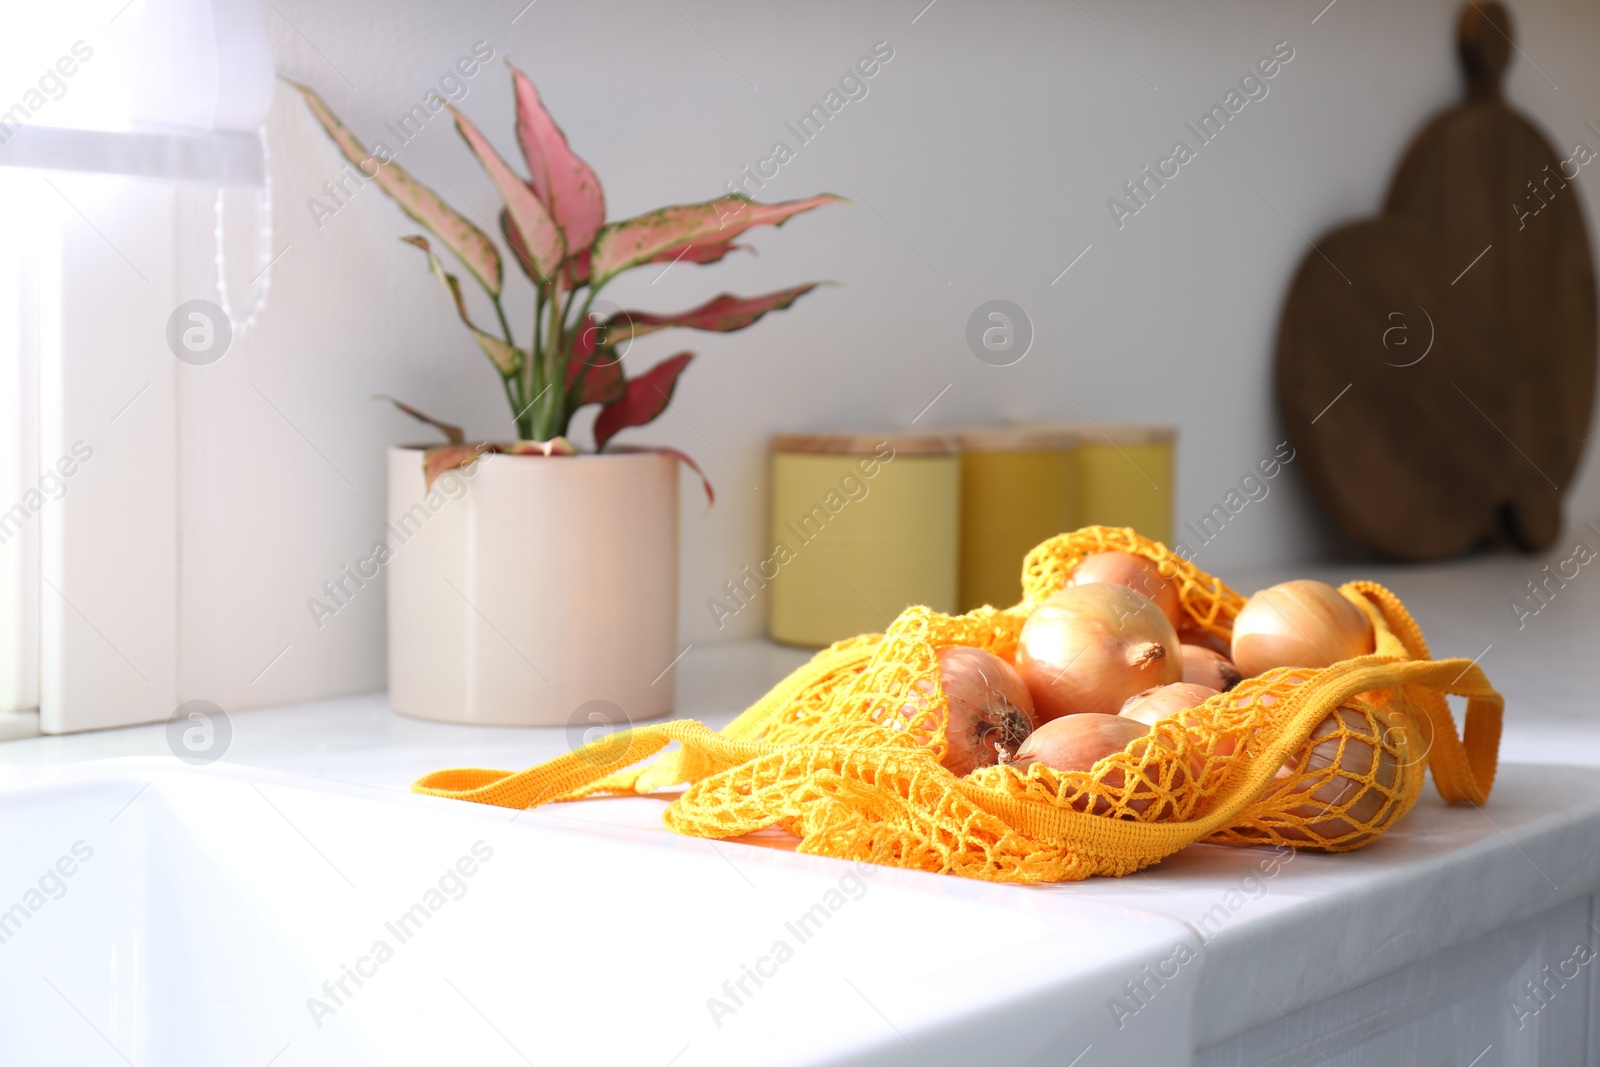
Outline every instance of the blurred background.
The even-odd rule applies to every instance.
[[[1176,523],[1203,515],[1286,439],[1273,405],[1272,362],[1278,318],[1292,274],[1319,233],[1379,207],[1397,159],[1420,124],[1463,92],[1452,40],[1456,0],[1116,4],[1107,0],[973,5],[965,0],[718,4],[706,0],[471,2],[265,0],[259,33],[277,73],[314,87],[359,136],[396,147],[395,160],[489,230],[500,201],[446,118],[434,116],[403,144],[386,129],[432,93],[447,92],[509,158],[515,151],[508,59],[533,78],[574,148],[603,179],[610,219],[718,195],[785,140],[795,155],[751,194],[766,202],[832,191],[852,201],[746,237],[758,254],[625,276],[604,295],[621,306],[673,311],[719,292],[758,293],[817,278],[837,282],[745,332],[641,339],[627,355],[632,373],[684,347],[699,354],[662,419],[621,439],[681,447],[701,461],[719,494],[709,513],[692,477],[683,480],[680,643],[713,643],[761,634],[761,613],[741,612],[719,630],[704,606],[742,566],[767,555],[768,436],[778,430],[926,429],[1021,418],[1177,426]],[[5,242],[55,248],[62,276],[59,374],[33,383],[61,442],[85,440],[95,451],[50,513],[73,527],[87,562],[63,578],[62,626],[94,625],[97,598],[149,581],[149,604],[108,626],[104,671],[81,683],[124,694],[170,654],[180,699],[201,695],[232,709],[382,688],[386,622],[380,582],[318,626],[306,601],[370,549],[384,521],[385,446],[429,436],[372,394],[399,396],[481,438],[509,438],[512,429],[493,372],[401,236],[417,230],[374,185],[330,195],[346,166],[297,93],[280,81],[264,106],[271,226],[257,186],[230,188],[222,216],[226,275],[236,311],[265,299],[252,326],[212,365],[176,365],[162,338],[171,309],[187,299],[217,299],[215,188],[119,177],[4,170]],[[1600,147],[1600,6],[1575,0],[1522,0],[1508,94],[1564,152],[1580,140]],[[1197,557],[1207,570],[1280,565],[1346,556],[1292,464]],[[1273,50],[1292,56],[1254,99],[1134,216],[1118,219],[1107,203],[1158,159]],[[0,101],[19,99],[55,59],[144,10],[113,0],[23,39],[38,55],[8,55]],[[965,338],[969,315],[993,298],[1019,305],[1035,332],[1028,356],[1003,368],[976,359]],[[790,129],[873,49],[889,56],[859,94],[803,145]],[[1567,502],[1569,522],[1600,517],[1593,439]],[[520,334],[531,313],[529,289],[515,282],[508,310]],[[441,84],[461,60],[493,53],[457,90]],[[1593,230],[1596,195],[1587,174],[1570,184]],[[17,290],[37,266],[8,264]],[[89,83],[68,79],[62,109]]]

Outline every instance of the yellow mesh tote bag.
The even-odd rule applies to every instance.
[[[663,812],[667,827],[685,835],[727,839],[778,826],[796,837],[801,852],[1002,882],[1037,883],[1132,873],[1196,841],[1349,850],[1374,841],[1417,801],[1428,768],[1444,800],[1477,804],[1487,800],[1496,768],[1503,700],[1471,660],[1432,660],[1420,630],[1396,596],[1374,582],[1349,582],[1339,591],[1364,612],[1376,631],[1375,652],[1321,669],[1276,669],[1168,719],[1086,772],[1061,773],[1042,765],[988,767],[959,778],[942,766],[948,712],[935,653],[946,645],[972,645],[1012,660],[1021,626],[1034,606],[1062,587],[1077,562],[1096,552],[1117,548],[1149,558],[1179,587],[1183,609],[1195,625],[1225,639],[1244,600],[1223,583],[1130,529],[1090,527],[1045,541],[1029,553],[1023,567],[1023,601],[1009,609],[984,608],[952,618],[922,607],[908,608],[883,633],[858,636],[823,650],[718,733],[690,719],[651,724],[615,733],[524,772],[454,768],[425,775],[412,786],[419,793],[516,808],[606,793],[641,793],[687,785]],[[1467,699],[1459,735],[1446,695]],[[641,766],[675,740],[680,748]]]

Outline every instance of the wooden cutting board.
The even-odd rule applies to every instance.
[[[1535,126],[1506,103],[1501,89],[1515,31],[1502,4],[1468,2],[1459,18],[1457,44],[1467,81],[1467,100],[1428,122],[1401,160],[1382,216],[1334,231],[1305,259],[1291,289],[1278,335],[1277,382],[1280,409],[1314,490],[1344,533],[1363,547],[1403,559],[1439,559],[1504,536],[1528,551],[1548,546],[1561,531],[1560,501],[1580,459],[1590,423],[1596,376],[1597,319],[1594,269],[1574,178],[1583,168],[1579,155],[1554,150]]]

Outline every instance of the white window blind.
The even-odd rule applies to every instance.
[[[0,39],[0,166],[86,171],[232,184],[259,184],[263,171],[256,133],[272,97],[272,65],[261,7],[255,0],[56,0],[19,6],[8,15],[7,31]]]
[[[259,0],[72,0],[18,7],[0,38],[0,293],[0,739],[33,730],[53,733],[166,719],[176,705],[177,505],[176,359],[166,344],[167,315],[183,300],[176,287],[177,182],[214,187],[262,184],[264,173],[259,129],[272,95],[272,65]]]

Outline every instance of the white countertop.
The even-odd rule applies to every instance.
[[[1538,557],[1501,555],[1427,567],[1369,564],[1290,569],[1222,576],[1242,592],[1291,577],[1319,577],[1334,583],[1359,578],[1380,581],[1398,594],[1417,618],[1436,657],[1475,657],[1508,702],[1501,762],[1550,762],[1600,765],[1600,561],[1586,568],[1521,628],[1509,602],[1529,581],[1544,577],[1540,568],[1570,556],[1570,548]],[[234,714],[229,761],[402,789],[425,771],[458,764],[523,768],[567,750],[564,730],[460,727],[409,719],[391,712],[381,692]],[[810,654],[760,640],[692,647],[675,669],[677,714],[720,728]],[[0,782],[7,767],[42,766],[109,757],[168,754],[161,725],[52,737],[35,737],[0,743]],[[1600,533],[1582,527],[1579,532],[1600,548]]]
[[[1600,891],[1600,772],[1600,662],[1600,569],[1586,567],[1520,628],[1508,601],[1570,549],[1542,559],[1502,556],[1440,566],[1319,568],[1311,572],[1328,580],[1368,577],[1394,588],[1420,621],[1436,656],[1475,657],[1508,700],[1501,770],[1492,799],[1483,809],[1445,806],[1428,785],[1422,800],[1398,827],[1371,847],[1344,855],[1291,854],[1262,876],[1272,851],[1198,845],[1136,876],[1038,888],[988,886],[985,900],[1082,900],[1084,907],[1122,909],[1132,927],[1162,919],[1201,942],[1206,971],[1248,978],[1255,992],[1234,982],[1200,982],[1196,994],[1194,1048],[1211,1045],[1527,916]],[[407,719],[390,712],[381,693],[231,715],[232,741],[222,763],[401,792],[425,772],[451,766],[525,767],[569,750],[567,730],[458,727]],[[676,676],[678,713],[720,727],[808,655],[759,641],[691,649]],[[0,743],[0,786],[85,761],[130,755],[170,759],[162,725]],[[525,816],[533,825],[661,834],[659,799],[632,799],[553,806]],[[794,859],[735,844],[718,846],[756,865]],[[1258,574],[1237,584],[1242,592],[1290,574]]]

